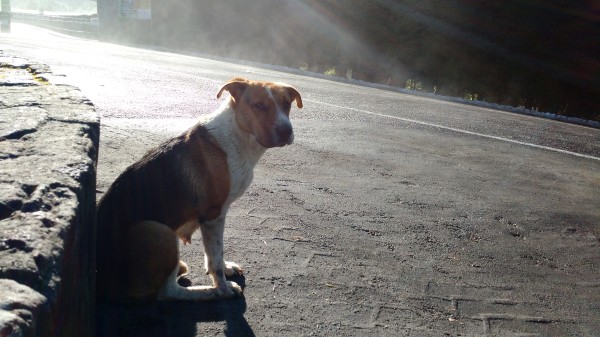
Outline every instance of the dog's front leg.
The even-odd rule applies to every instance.
[[[237,283],[226,280],[226,274],[234,273],[242,270],[234,263],[225,262],[223,258],[223,244],[224,226],[225,220],[223,215],[217,219],[203,224],[200,226],[205,252],[205,267],[207,272],[212,278],[214,287],[217,289],[218,295],[227,298],[242,294],[242,289]]]

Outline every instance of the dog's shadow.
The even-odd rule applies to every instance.
[[[185,301],[167,302],[154,302],[139,304],[118,305],[114,304],[99,304],[97,308],[97,337],[118,337],[151,336],[169,337],[173,336],[182,337],[194,337],[198,335],[203,323],[224,321],[226,325],[224,332],[225,336],[255,336],[244,316],[246,309],[246,303],[244,297],[234,299],[203,302],[189,302]],[[245,280],[242,276],[231,279],[237,282],[241,287],[245,288]],[[187,286],[191,283],[186,279],[180,279],[180,284]]]

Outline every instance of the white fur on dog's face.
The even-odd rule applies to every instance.
[[[292,126],[289,117],[291,102],[283,101],[285,105],[285,109],[280,106],[279,105],[276,98],[274,96],[271,88],[267,87],[265,89],[272,100],[275,104],[275,120],[273,125],[267,133],[271,135],[271,144],[277,144],[280,146],[289,145],[293,143],[294,135]],[[262,145],[266,147],[263,143]]]
[[[294,138],[292,126],[289,117],[292,102],[296,101],[298,107],[302,108],[302,101],[299,92],[289,85],[272,83],[257,82],[240,79],[234,79],[226,84],[219,93],[218,98],[223,90],[228,90],[231,94],[236,115],[236,122],[243,131],[250,133],[254,136],[259,144],[266,148],[285,146],[291,144]]]

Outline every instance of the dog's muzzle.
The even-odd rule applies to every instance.
[[[278,142],[278,146],[283,146],[292,144],[294,139],[293,129],[291,125],[292,124],[286,123],[284,124],[278,125],[275,130],[275,132]]]

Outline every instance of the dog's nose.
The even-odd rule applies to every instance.
[[[286,123],[285,124],[281,124],[277,126],[275,131],[278,139],[282,146],[283,145],[288,145],[292,144],[293,140],[293,130],[291,125]]]

